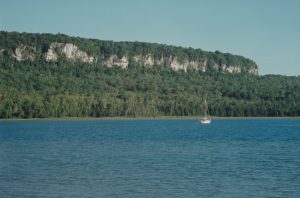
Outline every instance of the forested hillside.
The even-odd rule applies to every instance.
[[[162,45],[133,42],[119,42],[103,41],[70,37],[64,35],[12,33],[0,32],[0,118],[7,118],[86,117],[125,116],[133,117],[140,116],[199,116],[203,114],[203,102],[205,98],[208,102],[210,111],[213,116],[300,116],[300,77],[291,77],[276,75],[257,76],[243,68],[258,68],[254,62],[245,58],[228,54],[207,52],[199,50]],[[148,54],[159,59],[170,56],[177,57],[178,61],[188,58],[189,62],[207,60],[206,70],[189,68],[177,70],[165,64],[145,64],[150,61],[139,62],[142,59],[130,60],[138,55],[142,56]],[[73,51],[57,51],[53,43],[71,43],[79,47],[71,46]],[[239,73],[220,69],[225,65],[234,65],[242,68]],[[115,55],[121,59],[108,65],[108,58]],[[126,69],[117,64],[124,64],[124,56],[129,60]],[[53,56],[48,56],[50,48]],[[220,66],[218,70],[214,65]],[[194,57],[191,52],[195,52]]]
[[[189,70],[214,71],[236,73],[249,73],[257,75],[258,71],[256,63],[249,59],[239,56],[226,53],[222,53],[218,51],[214,52],[208,52],[198,49],[186,48],[160,44],[139,42],[120,42],[104,41],[92,39],[87,39],[75,37],[71,37],[61,34],[54,35],[50,34],[38,34],[10,32],[0,32],[0,48],[2,55],[11,57],[20,61],[24,61],[28,60],[38,62],[48,62],[55,61],[62,59],[85,62],[92,64],[104,65],[109,67],[116,66],[123,68],[127,68],[134,64],[138,64],[150,67],[155,66],[168,67],[175,71],[180,70]]]

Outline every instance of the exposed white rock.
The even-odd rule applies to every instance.
[[[179,62],[177,59],[177,57],[170,56],[170,57],[165,59],[165,61],[167,64],[168,65],[175,71],[182,70],[186,71],[189,65],[188,61],[186,60],[181,61],[183,62]]]
[[[53,61],[57,60],[58,56],[58,55],[54,50],[53,44],[52,46],[51,44],[46,54],[46,60],[49,61]]]
[[[207,64],[207,60],[203,60],[205,61],[190,61],[189,64],[189,68],[192,69],[196,70],[200,70],[204,72],[206,71]]]
[[[164,63],[164,58],[163,56],[159,59],[155,59],[154,61],[156,66],[157,65],[163,65]]]
[[[256,67],[249,67],[246,72],[247,72],[251,74],[258,75],[258,68]]]
[[[162,57],[159,59],[154,59],[154,58],[151,54],[147,54],[145,55],[139,55],[133,56],[133,61],[147,66],[160,65],[165,65],[170,67],[175,71],[182,70],[187,71],[187,69],[201,70],[201,71],[205,72],[206,70],[207,64],[207,60],[197,61],[190,61],[187,59],[180,61],[179,62],[177,56]],[[127,68],[129,63],[129,59],[126,57],[119,58],[117,55],[112,55],[107,59],[102,62],[107,66],[111,68],[114,64],[123,68]],[[217,64],[216,67],[220,67]]]
[[[194,69],[197,70],[199,66],[199,62],[197,61],[190,61],[189,63],[190,69]]]
[[[182,70],[187,71],[187,69],[190,69],[198,71],[206,72],[208,64],[208,60],[207,59],[201,60],[191,60],[185,59],[181,61],[180,62],[176,56],[162,57],[159,59],[155,59],[152,54],[147,54],[145,55],[137,55],[132,57],[133,61],[141,64],[149,66],[158,65],[165,65],[171,68],[175,71]],[[108,59],[103,61],[103,62],[106,66],[111,67],[114,65],[124,68],[127,68],[129,63],[129,58],[124,56],[120,58],[116,55],[111,55]],[[240,66],[222,64],[220,65],[216,63],[213,63],[212,67],[216,70],[218,70],[231,73],[240,73],[242,72],[242,70]],[[250,73],[257,75],[258,75],[257,69],[256,67],[252,67],[247,69],[243,71]]]
[[[138,55],[133,57],[133,60],[136,62],[144,64],[142,65],[153,66],[155,62],[155,61],[151,54],[146,54],[148,55]]]
[[[84,62],[91,63],[95,62],[94,61],[94,57],[93,56],[89,56],[86,52],[79,50],[77,46],[73,44],[69,43],[52,43],[49,48],[46,54],[46,60],[48,61],[57,60],[57,58],[61,55],[65,55],[65,56],[67,59],[80,60]]]
[[[221,66],[221,70],[224,71],[231,73],[241,73],[241,67],[237,66],[223,64]]]
[[[119,57],[116,55],[111,55],[108,59],[101,58],[104,65],[111,67],[114,65],[118,66],[122,68],[128,68],[129,62],[129,58],[135,62],[145,65],[145,66],[162,65],[169,67],[175,71],[181,70],[186,71],[189,69],[202,71],[205,72],[208,66],[208,59],[200,60],[191,60],[187,59],[179,60],[177,56],[170,56],[158,58],[154,58],[153,54],[148,54],[142,55],[136,55],[132,57],[127,57],[125,56]],[[77,46],[71,43],[51,43],[45,56],[46,60],[49,61],[57,60],[61,55],[68,59],[75,60],[80,60],[87,63],[92,63],[97,61],[93,56],[89,56],[85,51],[79,50]],[[252,67],[243,67],[236,65],[219,64],[215,62],[212,62],[212,66],[215,70],[227,72],[232,73],[239,73],[244,72],[256,75],[258,75],[258,69],[256,65]],[[24,45],[20,45],[13,51],[13,55],[18,61],[29,60],[34,60],[37,55],[37,50],[33,47]],[[5,52],[5,49],[0,49],[0,53]]]
[[[120,58],[117,55],[113,55],[111,56],[105,61],[104,62],[105,65],[109,67],[111,67],[115,65],[120,67],[124,69],[128,67],[129,62],[127,57],[124,56]]]
[[[34,47],[23,45],[21,45],[17,47],[13,52],[13,57],[15,57],[18,61],[31,60],[31,61],[35,59],[36,53],[36,49]]]

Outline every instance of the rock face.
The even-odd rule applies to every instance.
[[[138,55],[133,57],[133,59],[134,61],[142,64],[148,66],[154,66],[152,65],[159,63],[157,62],[155,62],[155,61],[151,54],[148,54],[144,55]],[[158,64],[158,65],[162,64],[159,62],[160,64]]]
[[[155,59],[151,54],[147,54],[145,55],[137,55],[132,57],[132,60],[136,63],[138,63],[147,66],[159,65],[163,65],[167,66],[171,68],[175,71],[182,70],[186,71],[190,69],[198,71],[199,70],[203,72],[207,71],[208,65],[208,60],[199,60],[197,61],[185,59],[180,61],[178,59],[176,56],[162,57],[159,59]],[[225,72],[234,73],[239,73],[244,72],[256,75],[258,75],[258,70],[256,66],[244,69],[241,67],[237,65],[232,65],[222,64],[220,65],[216,63],[213,63],[212,67],[216,70]],[[112,67],[113,65],[118,66],[124,69],[128,67],[129,62],[129,58],[124,56],[120,58],[116,55],[111,55],[108,59],[103,61],[103,64],[109,67]]]
[[[80,50],[78,48],[76,45],[69,43],[52,43],[49,48],[46,54],[46,60],[49,61],[57,60],[58,57],[62,55],[63,55],[68,59],[76,60],[80,60],[87,63],[93,63],[94,61],[94,57],[92,56],[88,56],[88,54],[87,53]]]
[[[107,67],[111,67],[115,65],[120,67],[124,69],[128,67],[129,62],[127,57],[124,56],[120,58],[116,55],[111,55],[113,56],[110,56],[107,60],[103,62]]]
[[[256,67],[251,67],[247,69],[246,70],[245,72],[256,75],[258,75],[258,68]]]
[[[179,61],[178,60],[176,56],[162,57],[159,59],[154,59],[154,57],[150,54],[146,54],[148,55],[142,55],[134,56],[133,59],[136,62],[147,66],[160,65],[166,65],[170,67],[175,71],[182,70],[186,71],[188,68],[191,69],[200,70],[205,71],[205,66],[206,68],[207,61],[191,61],[187,60]]]
[[[14,57],[19,61],[31,60],[31,61],[35,59],[36,55],[36,49],[30,46],[22,45],[20,45],[20,46],[14,49],[13,53],[13,57]]]
[[[237,66],[223,64],[221,66],[221,70],[226,72],[233,73],[241,73],[241,67]]]
[[[169,56],[171,57],[165,58],[165,61],[164,61],[166,65],[171,67],[174,71],[182,70],[186,71],[189,69],[195,70],[199,70],[205,72],[207,67],[207,60],[201,61],[197,61],[186,59],[179,61],[177,57]]]
[[[181,70],[185,71],[189,70],[193,70],[205,72],[209,67],[221,72],[238,73],[243,72],[258,75],[258,69],[256,65],[254,65],[251,67],[244,67],[237,65],[219,64],[208,59],[198,60],[180,59],[176,56],[171,56],[173,55],[157,58],[155,58],[152,54],[148,53],[143,55],[125,56],[120,57],[115,54],[111,55],[107,59],[101,58],[103,60],[99,62],[108,67],[116,66],[120,67],[124,69],[128,68],[129,62],[134,62],[142,65],[151,67],[157,65],[165,66],[169,67],[175,71]],[[77,46],[71,43],[62,43],[54,42],[56,43],[51,43],[46,53],[44,54],[47,61],[54,61],[63,56],[68,59],[73,60],[77,60],[82,61],[88,63],[92,63],[97,61],[93,56],[89,56],[86,52],[79,50]],[[37,50],[33,47],[24,45],[20,45],[13,51],[13,55],[18,61],[31,60],[31,61],[35,59],[37,55]],[[1,53],[3,53],[5,49],[0,49]]]

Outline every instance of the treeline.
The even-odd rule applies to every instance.
[[[7,55],[11,55],[14,49],[21,45],[33,46],[36,49],[37,59],[44,59],[43,55],[48,49],[51,43],[55,42],[66,43],[72,43],[79,47],[82,50],[95,57],[100,63],[103,58],[109,57],[112,55],[117,55],[120,57],[124,56],[129,57],[129,61],[134,55],[141,55],[152,54],[154,58],[159,59],[162,57],[176,56],[179,61],[188,60],[199,61],[208,60],[208,66],[211,67],[215,64],[221,65],[223,64],[239,66],[242,68],[257,67],[255,62],[247,58],[227,53],[222,53],[218,51],[214,52],[207,52],[200,49],[187,48],[161,44],[140,42],[120,42],[106,41],[94,39],[88,39],[76,37],[72,37],[62,34],[55,34],[57,35],[49,34],[27,33],[10,32],[0,31],[0,49],[6,49],[5,54]]]
[[[239,74],[221,73],[213,71],[205,73],[198,71],[174,71],[168,67],[156,67],[150,68],[139,65],[130,64],[129,69],[122,69],[117,67],[109,68],[97,63],[93,64],[88,64],[60,59],[56,62],[30,61],[19,62],[14,59],[0,55],[0,118],[36,118],[59,117],[91,117],[124,116],[132,117],[141,116],[202,116],[204,108],[203,99],[208,101],[210,113],[214,116],[300,116],[300,77],[290,77],[277,75],[257,76],[246,74]]]

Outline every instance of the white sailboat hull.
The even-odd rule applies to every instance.
[[[211,120],[209,119],[202,119],[200,120],[201,124],[210,124],[211,122]]]

